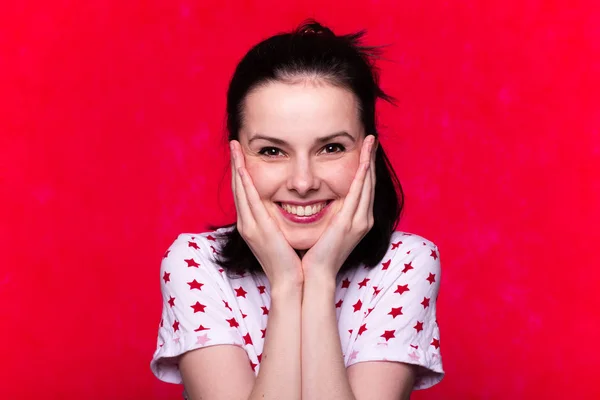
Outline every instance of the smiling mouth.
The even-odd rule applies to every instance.
[[[303,207],[301,206],[293,206],[279,202],[276,202],[276,205],[287,213],[299,218],[305,217],[306,218],[313,216],[320,213],[323,209],[329,205],[333,200],[327,200],[327,201],[310,206]]]

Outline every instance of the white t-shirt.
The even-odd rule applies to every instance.
[[[436,315],[436,303],[440,280],[440,265],[438,249],[435,244],[420,236],[402,232],[394,232],[388,251],[380,264],[371,269],[360,267],[338,275],[335,298],[336,313],[342,350],[346,367],[359,362],[382,360],[421,365],[414,389],[426,389],[439,382],[444,374],[440,352],[440,338]],[[159,327],[157,348],[151,362],[151,370],[162,382],[183,383],[178,367],[178,357],[189,350],[215,345],[230,344],[242,347],[246,352],[255,374],[259,372],[271,299],[269,283],[264,273],[255,277],[250,274],[229,279],[226,272],[215,263],[214,257],[220,247],[216,234],[230,228],[222,228],[217,231],[197,234],[181,234],[169,248],[163,258],[161,266],[162,316]]]

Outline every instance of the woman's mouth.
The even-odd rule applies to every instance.
[[[328,200],[323,202],[309,205],[310,206],[298,206],[277,202],[278,208],[285,218],[295,223],[313,223],[321,219],[326,213],[333,200]]]

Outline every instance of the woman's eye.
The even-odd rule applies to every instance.
[[[263,147],[258,153],[262,155],[264,155],[268,157],[276,157],[281,151],[278,149],[274,147]]]
[[[345,151],[345,147],[342,145],[338,143],[332,143],[334,144],[329,144],[327,145],[323,148],[326,153],[334,153],[341,152]],[[335,151],[335,149],[339,149],[339,151]]]

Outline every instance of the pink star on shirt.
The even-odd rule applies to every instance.
[[[207,342],[211,340],[208,336],[208,334],[205,334],[197,336],[197,341],[196,343],[201,345],[204,346]]]
[[[412,360],[417,361],[421,358],[420,357],[414,350],[413,352],[409,354],[409,356]]]
[[[359,352],[360,351],[353,350],[350,356],[350,361],[354,360],[357,356]]]

